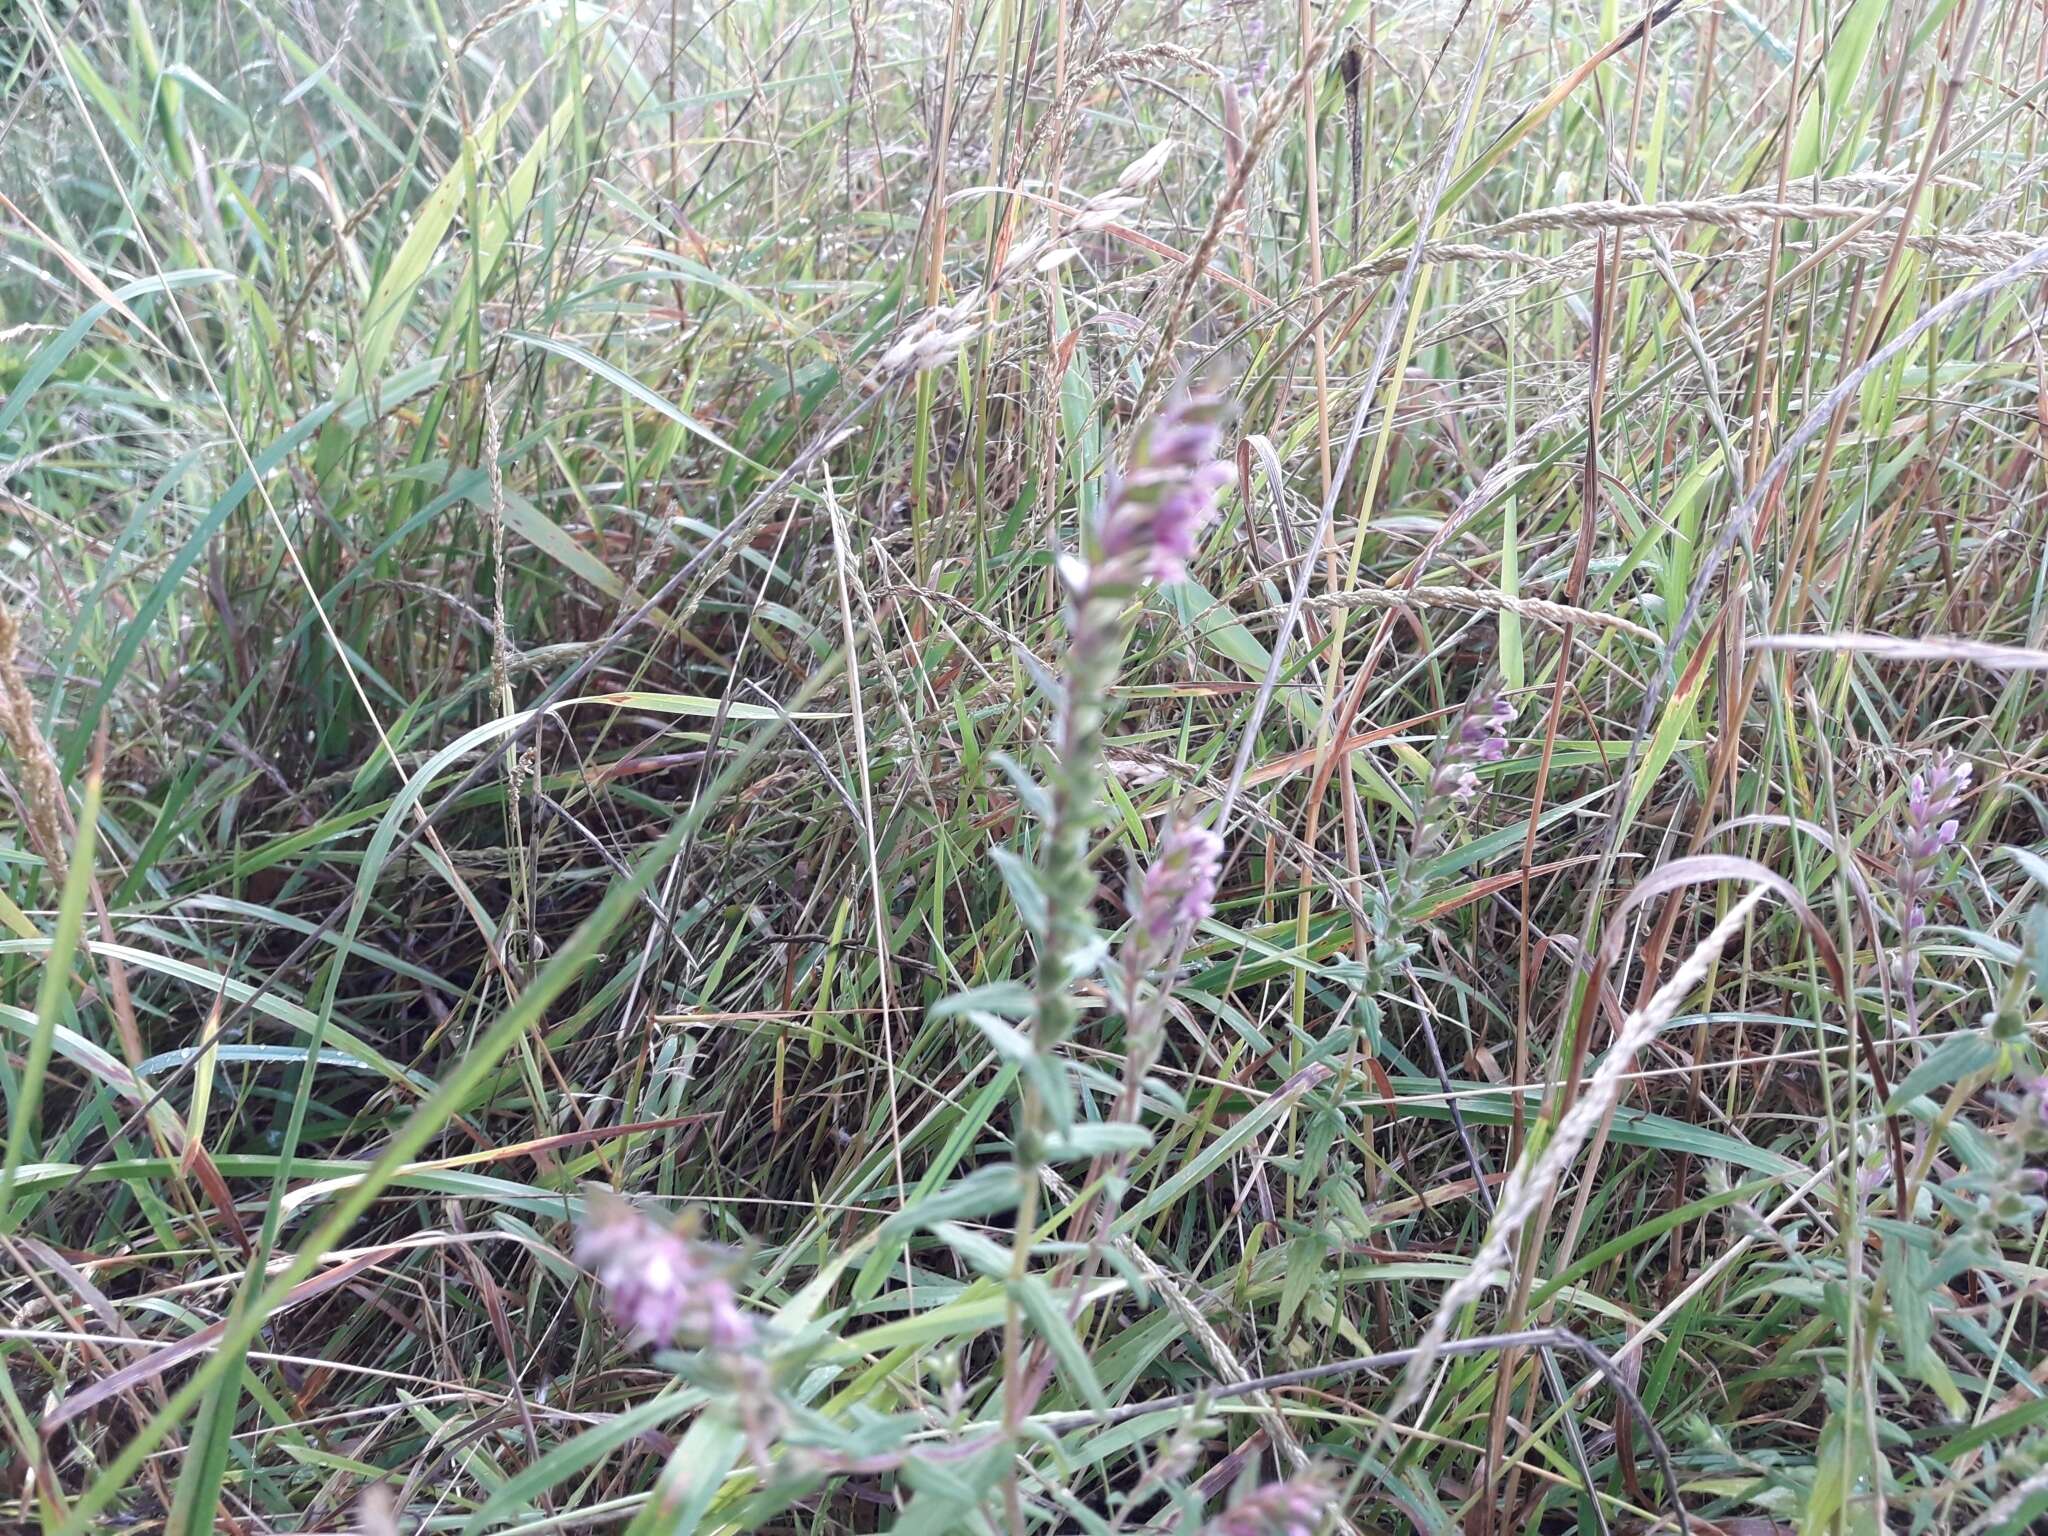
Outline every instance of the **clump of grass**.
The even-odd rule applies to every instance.
[[[2043,1518],[2043,748],[2041,15],[2009,5],[1554,12],[1443,8],[868,6],[114,5],[33,0],[0,22],[0,522],[0,1099],[0,1526],[29,1530],[1077,1532],[2029,1530]]]

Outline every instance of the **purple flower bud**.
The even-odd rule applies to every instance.
[[[1217,500],[1233,478],[1230,463],[1219,458],[1225,400],[1218,394],[1183,394],[1170,401],[1146,427],[1128,470],[1108,491],[1098,532],[1098,542],[1104,562],[1130,579],[1148,577],[1163,584],[1182,580],[1204,529],[1216,513]]]
[[[1138,923],[1153,945],[1164,944],[1177,929],[1195,924],[1211,913],[1222,867],[1224,843],[1213,830],[1188,824],[1176,824],[1163,836],[1156,857],[1140,881],[1131,903]]]
[[[1205,1536],[1314,1536],[1335,1500],[1333,1490],[1322,1476],[1311,1470],[1289,1481],[1266,1484],[1202,1528]]]
[[[605,1197],[593,1197],[575,1243],[576,1260],[593,1271],[615,1321],[639,1344],[684,1344],[726,1354],[749,1350],[757,1341],[756,1323],[739,1306],[733,1279],[739,1263],[734,1252],[690,1238],[653,1221],[625,1202]]]
[[[1182,397],[1170,402],[1153,421],[1142,447],[1141,466],[1155,470],[1200,468],[1216,457],[1220,439],[1220,425],[1215,415],[1210,413],[1208,401],[1194,397]]]
[[[1917,863],[1929,863],[1952,846],[1958,836],[1959,822],[1951,818],[1932,828],[1920,828],[1909,826],[1901,835],[1901,846],[1907,857]]]

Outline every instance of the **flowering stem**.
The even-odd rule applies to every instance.
[[[1176,824],[1164,833],[1151,867],[1133,889],[1130,903],[1131,929],[1119,952],[1125,1020],[1123,1078],[1110,1124],[1137,1124],[1144,1083],[1162,1047],[1167,988],[1141,991],[1147,973],[1156,968],[1167,983],[1177,971],[1196,924],[1210,912],[1223,864],[1223,841],[1212,829]],[[1121,1206],[1120,1185],[1136,1152],[1127,1149],[1098,1155],[1091,1164],[1082,1200],[1069,1223],[1069,1243],[1088,1233],[1086,1248],[1065,1258],[1055,1275],[1054,1289],[1073,1287],[1067,1314],[1069,1322],[1079,1319],[1088,1285],[1097,1273]],[[1051,1378],[1051,1353],[1041,1341],[1027,1364],[1023,1412],[1030,1413]]]
[[[1075,599],[1075,618],[1054,739],[1049,814],[1039,875],[1048,914],[1035,977],[1035,1044],[1057,1046],[1071,1031],[1077,1015],[1071,992],[1073,960],[1089,942],[1094,882],[1088,863],[1091,833],[1100,819],[1098,782],[1106,694],[1115,681],[1123,646],[1120,600],[1092,579]]]
[[[1034,1051],[1048,1057],[1071,1032],[1077,1015],[1071,992],[1074,962],[1088,944],[1094,883],[1088,864],[1091,831],[1099,818],[1097,787],[1106,699],[1124,649],[1119,589],[1090,575],[1075,595],[1072,629],[1054,735],[1048,811],[1038,875],[1047,913],[1036,962],[1031,1040]],[[1020,1180],[1004,1338],[1004,1428],[1014,1436],[1030,1411],[1021,1309],[1015,1293],[1025,1278],[1038,1218],[1039,1168],[1047,1127],[1046,1105],[1034,1076],[1023,1075],[1016,1157]],[[1014,1469],[1005,1480],[1012,1529],[1022,1529]]]
[[[1039,1181],[1050,1129],[1065,1129],[1071,1111],[1058,1051],[1078,1020],[1071,987],[1094,964],[1093,877],[1089,868],[1090,839],[1101,817],[1100,770],[1107,696],[1117,677],[1126,635],[1125,606],[1146,582],[1179,581],[1230,477],[1229,465],[1217,457],[1224,400],[1216,394],[1181,395],[1143,427],[1127,468],[1110,485],[1094,535],[1093,562],[1063,560],[1062,573],[1071,594],[1069,640],[1056,707],[1037,880],[1041,910],[1028,1038],[1033,1060],[1021,1078],[1015,1145],[1019,1187],[1005,1318],[1003,1358],[1003,1423],[1006,1435],[1018,1435],[1038,1393],[1032,1384],[1043,1376],[1028,1360],[1019,1297],[1026,1281],[1039,1212]],[[1013,1463],[1005,1479],[1005,1508],[1012,1531],[1023,1536],[1023,1512]],[[1136,1091],[1127,1084],[1118,1114],[1135,1113]],[[1172,930],[1163,923],[1149,932],[1155,944]],[[1183,851],[1179,877],[1197,867]],[[1062,1095],[1057,1107],[1046,1102],[1048,1091]],[[1213,892],[1213,868],[1200,866]]]

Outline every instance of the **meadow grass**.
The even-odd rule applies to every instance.
[[[2048,665],[2048,10],[2010,0],[1658,5],[742,0],[729,4],[16,0],[0,22],[0,1066],[0,1528],[44,1532],[1564,1532],[2023,1532],[2048,1519],[2048,1349],[2043,1349]]]

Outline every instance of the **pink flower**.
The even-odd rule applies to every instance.
[[[575,1244],[575,1259],[593,1271],[615,1321],[638,1343],[681,1344],[727,1354],[750,1349],[758,1339],[755,1323],[739,1306],[734,1281],[739,1259],[732,1251],[696,1240],[651,1220],[630,1205],[611,1197],[593,1196]]]
[[[1903,859],[1897,876],[1904,912],[1902,924],[1908,935],[1924,924],[1926,917],[1924,898],[1932,886],[1935,866],[1959,838],[1960,822],[1952,813],[1958,810],[1971,782],[1972,764],[1947,750],[1909,780],[1905,811],[1897,835]]]
[[[1176,824],[1163,836],[1156,857],[1140,881],[1132,902],[1137,921],[1154,946],[1163,944],[1177,929],[1195,924],[1211,914],[1221,872],[1224,849],[1223,839],[1212,830],[1189,824]]]
[[[1203,1527],[1203,1536],[1314,1536],[1334,1501],[1334,1492],[1326,1480],[1313,1470],[1288,1481],[1266,1484]]]
[[[1972,776],[1972,766],[1965,760],[1957,759],[1952,752],[1945,752],[1926,769],[1914,775],[1909,782],[1905,822],[1901,834],[1901,845],[1908,858],[1919,865],[1929,863],[1954,844],[1959,832],[1959,821],[1949,814],[1958,808]]]
[[[1233,478],[1231,465],[1219,457],[1226,402],[1220,394],[1188,393],[1174,397],[1145,428],[1129,469],[1108,491],[1098,531],[1098,543],[1105,567],[1128,580],[1148,577],[1163,584],[1182,580],[1204,529],[1214,517],[1218,499]]]
[[[1455,732],[1445,742],[1428,785],[1429,799],[1464,803],[1477,795],[1480,782],[1475,765],[1502,761],[1507,747],[1506,733],[1515,719],[1514,706],[1496,692],[1486,688],[1471,698]]]
[[[1478,760],[1490,763],[1501,761],[1505,754],[1507,729],[1512,725],[1515,717],[1514,707],[1498,694],[1482,693],[1471,701],[1459,728],[1459,744]]]

